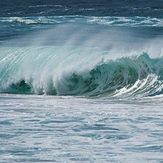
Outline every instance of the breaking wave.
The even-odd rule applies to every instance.
[[[22,39],[11,40],[6,43],[1,44],[0,51],[0,93],[31,94],[61,95],[84,96],[94,96],[121,97],[150,96],[154,96],[163,93],[163,63],[161,38],[154,38],[151,40],[143,38],[135,34],[133,36],[131,32],[121,31],[118,29],[99,28],[99,26],[91,26],[83,25],[76,23],[79,25],[70,25],[65,24],[56,26],[52,29],[34,34],[30,35],[24,35]]]
[[[82,69],[81,61],[76,67],[71,67],[71,63],[73,66],[75,63],[72,58],[68,61],[71,68],[69,71],[67,65],[62,61],[64,63],[59,62],[58,58],[51,56],[53,55],[45,56],[41,55],[37,57],[33,58],[28,55],[30,51],[26,51],[24,56],[10,55],[9,58],[5,57],[0,59],[0,92],[3,93],[30,94],[64,95],[87,96],[111,96],[109,97],[118,96],[149,96],[161,94],[163,89],[163,81],[162,83],[163,75],[163,58],[152,59],[145,53],[139,56],[135,57],[124,57],[114,60],[108,60],[106,61],[102,60],[98,62],[91,67]],[[58,62],[53,62],[54,57],[57,61]],[[27,56],[29,57],[27,61]],[[86,65],[83,67],[87,67]]]

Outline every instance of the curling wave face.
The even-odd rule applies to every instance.
[[[88,57],[84,56],[80,61],[76,63],[76,61],[80,55],[76,55],[77,51],[78,50],[72,51],[72,55],[67,56],[67,53],[58,56],[53,54],[54,50],[56,50],[56,53],[61,53],[58,51],[52,47],[41,47],[37,48],[17,48],[13,51],[3,49],[4,56],[1,55],[0,62],[0,92],[3,93],[32,94],[62,95],[91,96],[111,96],[109,97],[118,96],[150,96],[160,94],[162,93],[163,83],[162,84],[163,74],[163,58],[152,59],[145,53],[139,56],[129,57],[124,57],[117,59],[111,60],[104,60],[102,57],[101,59],[94,55]],[[94,62],[92,61],[94,58]]]

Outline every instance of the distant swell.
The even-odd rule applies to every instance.
[[[162,85],[163,73],[163,58],[151,59],[147,54],[143,54],[139,57],[121,58],[114,61],[111,60],[106,62],[101,61],[90,69],[82,71],[78,71],[76,70],[60,74],[60,77],[55,79],[50,75],[45,79],[41,78],[39,79],[40,73],[37,79],[33,76],[32,72],[28,78],[20,75],[12,69],[7,71],[13,71],[13,73],[7,72],[9,74],[3,74],[1,70],[1,75],[6,79],[3,82],[1,77],[0,92],[3,93],[29,94],[36,94],[59,95],[64,95],[87,96],[106,96],[110,97],[117,96],[152,96],[157,95],[162,93],[163,83]],[[10,79],[17,73],[17,78],[13,80]],[[21,71],[17,69],[16,71]],[[2,64],[1,67],[2,70]]]
[[[42,24],[43,25],[52,24],[69,23],[73,23],[75,22],[81,24],[87,23],[88,24],[100,24],[110,26],[122,26],[141,27],[149,27],[154,26],[161,27],[163,26],[162,21],[163,23],[163,19],[161,18],[142,17],[138,16],[128,17],[106,16],[102,17],[94,16],[85,16],[76,15],[72,16],[45,16],[17,17],[1,17],[0,19],[0,23],[2,23],[2,25],[6,25],[8,23],[13,26],[16,25],[22,26],[27,25],[29,28],[30,26],[28,25],[38,25]]]

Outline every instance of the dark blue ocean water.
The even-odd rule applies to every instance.
[[[10,0],[0,1],[1,10],[0,12],[0,16],[46,16],[44,15],[49,16],[53,15],[57,16],[66,15],[71,15],[104,16],[142,16],[159,17],[163,17],[163,4],[162,0],[108,0],[87,0],[89,1],[83,0],[78,0],[80,1],[72,0],[67,1],[65,0],[23,0],[25,1],[17,0],[12,1]]]

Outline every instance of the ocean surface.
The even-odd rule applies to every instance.
[[[20,0],[6,0],[0,2],[0,163],[18,163],[49,162],[74,163],[78,162],[95,163],[139,163],[163,163],[163,0],[114,0],[87,1],[81,0],[77,1],[73,0],[68,1],[64,0],[44,0],[40,1]]]

